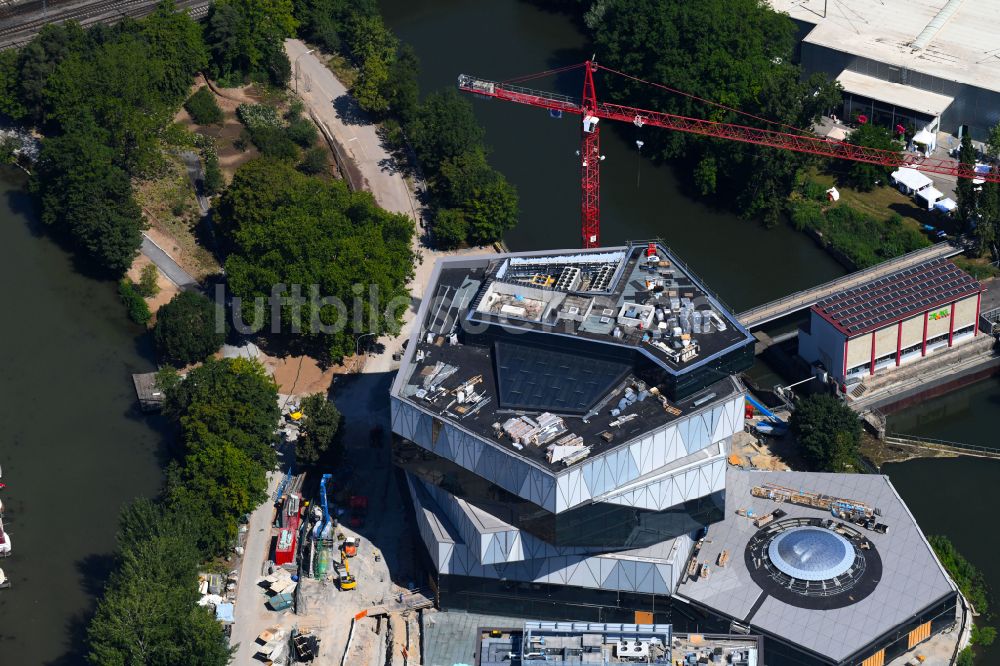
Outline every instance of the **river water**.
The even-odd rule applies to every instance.
[[[666,130],[603,127],[602,138],[602,245],[660,236],[737,312],[841,275],[845,271],[807,237],[788,228],[767,229],[683,196],[671,169],[640,161],[634,142],[644,133]],[[460,72],[500,80],[580,62],[589,56],[584,36],[569,18],[517,0],[380,0],[384,16],[397,35],[414,47],[422,63],[421,87],[424,92],[454,85]],[[476,99],[473,106],[493,149],[489,160],[518,187],[522,210],[520,226],[507,237],[508,246],[516,250],[579,246],[579,178],[575,151],[580,147],[577,118],[550,119],[545,111],[499,101]],[[889,475],[927,533],[947,534],[1000,592],[1000,539],[983,526],[988,512],[1000,504],[1000,462],[967,459],[923,460],[885,466]],[[993,433],[1000,418],[1000,383],[989,380],[892,416],[891,427],[901,432],[1000,447]],[[526,85],[579,96],[580,78],[543,79]],[[767,387],[779,380],[760,363],[750,373]],[[1000,663],[1000,651],[993,648],[982,663]]]
[[[0,564],[14,585],[0,592],[0,664],[82,664],[82,628],[107,575],[120,506],[138,496],[155,494],[162,482],[160,459],[164,441],[152,422],[136,412],[130,373],[153,370],[150,351],[140,340],[140,329],[129,323],[112,284],[89,279],[76,272],[69,255],[39,231],[21,175],[0,171],[0,283],[7,287],[0,323],[0,347],[5,353],[0,369],[0,462],[6,487],[0,493],[5,509],[4,520],[15,553]]]

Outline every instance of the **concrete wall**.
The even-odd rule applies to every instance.
[[[903,322],[901,347],[904,349],[917,344],[921,344],[923,340],[923,330],[924,318],[922,314],[911,318]]]
[[[978,296],[972,296],[956,303],[954,310],[954,330],[958,330],[976,323],[976,317],[978,300]]]
[[[875,342],[876,348],[875,355],[877,359],[888,354],[895,354],[898,347],[898,337],[899,335],[898,324],[894,324],[875,332]]]
[[[847,361],[847,367],[849,370],[865,362],[871,363],[872,339],[872,335],[868,333],[855,338],[851,338],[848,342]]]
[[[838,380],[843,380],[844,356],[844,336],[824,319],[814,312],[810,312],[810,330],[808,334],[800,330],[799,337],[798,355],[809,363],[822,362],[830,374]]]

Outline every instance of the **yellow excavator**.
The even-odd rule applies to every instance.
[[[341,571],[339,577],[339,588],[343,591],[355,589],[357,585],[356,578],[350,573],[349,566],[349,559],[342,553]]]

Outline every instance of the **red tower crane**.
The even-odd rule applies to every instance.
[[[582,148],[580,152],[582,194],[581,203],[583,247],[588,248],[600,246],[600,178],[599,121],[605,119],[628,122],[640,127],[647,125],[793,151],[890,167],[910,166],[925,172],[1000,182],[1000,172],[991,169],[988,173],[976,172],[973,167],[951,159],[931,158],[860,146],[819,137],[810,132],[782,125],[791,131],[786,132],[694,118],[599,101],[596,94],[594,73],[601,70],[681,94],[686,94],[657,84],[650,84],[590,61],[503,82],[489,80],[466,75],[459,75],[459,89],[474,94],[543,108],[554,112],[582,115]],[[580,98],[522,87],[516,83],[580,68],[584,69],[583,93]],[[730,111],[743,112],[720,105],[715,105]],[[777,125],[781,124],[750,116]]]

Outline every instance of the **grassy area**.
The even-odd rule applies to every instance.
[[[343,55],[336,54],[330,55],[324,54],[320,57],[325,57],[325,64],[344,85],[348,89],[352,88],[357,80],[358,72]]]
[[[220,267],[214,256],[198,242],[196,226],[200,218],[194,190],[181,158],[169,153],[164,155],[166,166],[162,174],[156,178],[135,183],[135,198],[150,217],[149,222],[152,227],[173,239],[181,255],[173,257],[198,279],[220,271]]]
[[[954,263],[960,268],[979,280],[1000,276],[1000,269],[989,263],[988,258],[982,257],[971,259],[964,256],[958,256],[953,259]]]
[[[927,216],[927,212],[916,205],[911,198],[890,187],[878,187],[870,192],[862,192],[840,184],[834,175],[812,169],[806,172],[805,177],[814,182],[823,185],[824,190],[836,185],[840,195],[840,201],[858,211],[877,219],[883,219],[894,212],[904,218],[904,224],[919,231]]]

